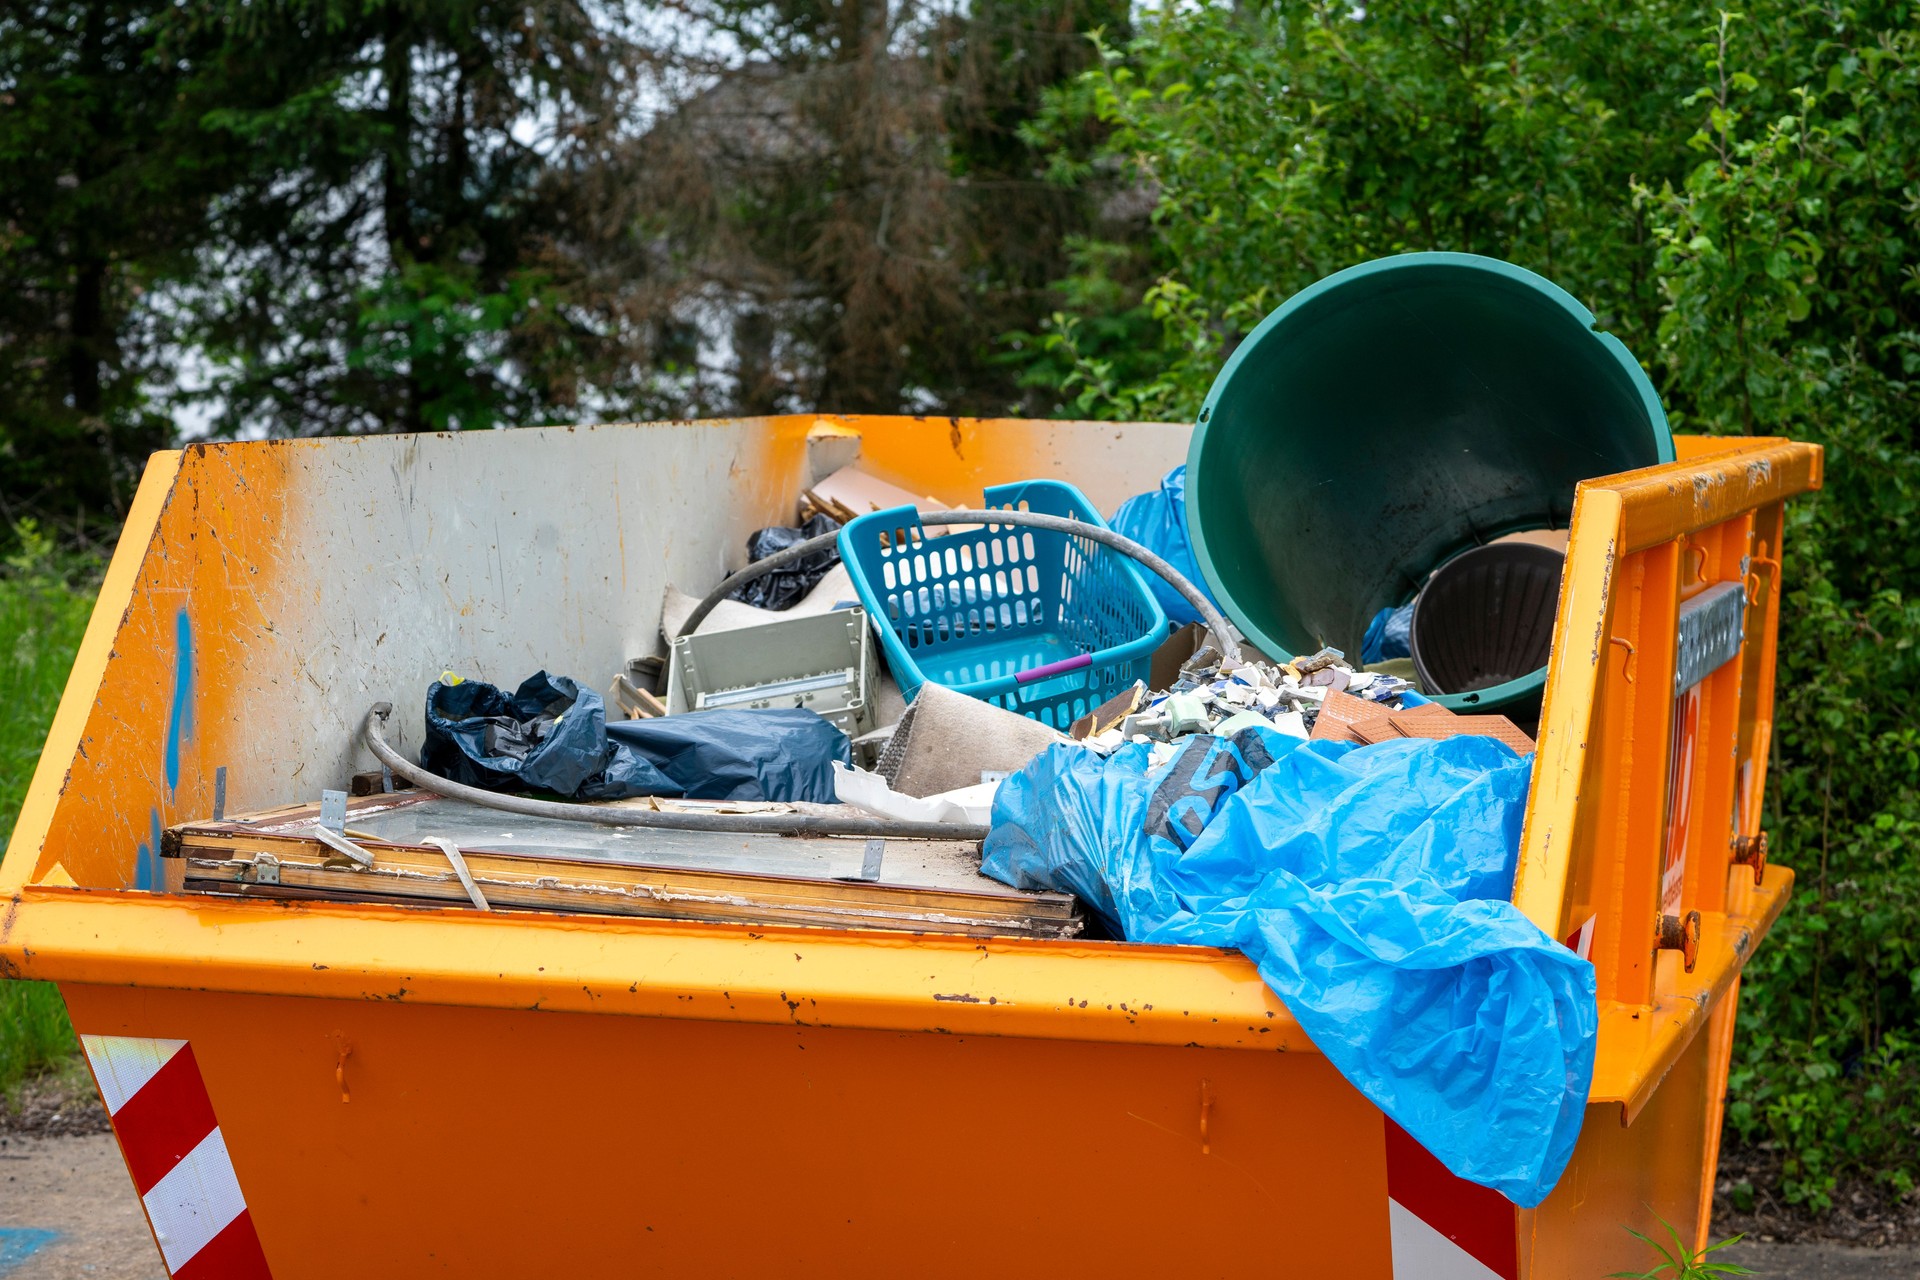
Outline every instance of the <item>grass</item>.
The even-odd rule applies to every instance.
[[[1752,1270],[1738,1264],[1707,1260],[1709,1255],[1740,1241],[1743,1237],[1738,1235],[1704,1248],[1697,1253],[1688,1248],[1674,1227],[1661,1218],[1660,1223],[1672,1240],[1672,1250],[1638,1230],[1627,1228],[1628,1233],[1657,1253],[1661,1261],[1645,1272],[1611,1272],[1611,1277],[1621,1280],[1715,1280],[1719,1277],[1753,1276]]]
[[[57,566],[51,543],[29,524],[13,531],[19,548],[0,565],[0,847],[9,838],[89,616],[93,597],[91,564]],[[0,981],[0,1095],[9,1092],[26,1077],[64,1064],[77,1047],[57,990],[49,984]]]
[[[8,1093],[23,1081],[67,1062],[78,1047],[57,989],[52,984],[20,981],[0,981],[0,1096]]]

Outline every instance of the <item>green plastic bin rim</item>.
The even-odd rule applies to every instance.
[[[1481,255],[1447,251],[1421,251],[1374,259],[1340,270],[1289,296],[1240,342],[1214,380],[1198,417],[1186,460],[1190,474],[1204,445],[1214,407],[1243,362],[1251,358],[1269,333],[1324,296],[1369,276],[1416,268],[1445,267],[1484,273],[1530,290],[1557,305],[1594,337],[1625,373],[1638,394],[1653,430],[1658,464],[1675,461],[1671,431],[1664,409],[1647,373],[1619,339],[1598,328],[1594,314],[1567,291],[1541,275],[1510,262]],[[1252,624],[1244,609],[1224,593],[1193,502],[1187,509],[1188,535],[1205,579],[1229,617],[1257,647],[1280,662],[1296,656],[1262,628]],[[1435,695],[1432,699],[1451,709],[1497,710],[1538,693],[1544,685],[1544,669],[1502,684],[1464,694]],[[1448,549],[1427,572],[1468,548],[1464,545]],[[1534,526],[1485,531],[1487,539]]]

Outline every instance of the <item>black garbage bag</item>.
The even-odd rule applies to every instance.
[[[776,611],[789,609],[811,591],[840,560],[837,548],[830,546],[823,550],[809,554],[790,564],[736,588],[727,598],[758,607]],[[757,562],[808,539],[838,530],[841,524],[829,515],[817,513],[800,528],[777,526],[760,529],[748,537],[747,548],[750,561]]]
[[[601,696],[571,680],[542,671],[524,682],[513,695],[480,681],[431,684],[426,699],[426,741],[421,754],[422,767],[455,781],[494,790],[525,787],[591,800],[654,796],[700,799],[832,802],[835,798],[832,761],[849,762],[849,744],[844,732],[806,709],[716,710],[608,725]]]
[[[845,734],[822,716],[803,708],[705,710],[649,719],[618,721],[606,726],[616,748],[616,762],[628,755],[685,786],[685,797],[698,799],[798,801],[835,803],[834,761],[850,764],[850,744]],[[591,781],[582,794],[588,798],[612,798],[632,791],[601,793]]]
[[[421,766],[439,775],[469,785],[496,790],[524,787],[570,796],[606,770],[611,754],[605,726],[604,703],[596,692],[581,689],[573,680],[541,672],[523,682],[512,696],[484,681],[433,682],[426,700],[426,740],[421,753]],[[664,773],[646,781],[664,790],[631,794],[679,794]]]

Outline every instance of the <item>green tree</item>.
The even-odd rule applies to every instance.
[[[149,395],[182,351],[166,317],[145,305],[149,289],[193,271],[194,256],[207,242],[207,210],[212,197],[244,161],[237,147],[198,128],[197,116],[216,96],[224,68],[218,40],[203,38],[162,47],[170,6],[156,3],[74,0],[13,5],[0,15],[0,529],[36,513],[54,524],[115,527],[147,453],[171,440],[171,423]]]
[[[1123,398],[1125,414],[1192,415],[1225,351],[1288,294],[1354,261],[1419,248],[1491,253],[1579,286],[1605,328],[1649,331],[1660,313],[1645,217],[1631,199],[1630,180],[1680,176],[1685,155],[1672,146],[1673,105],[1690,87],[1688,24],[1673,5],[1613,6],[1578,0],[1425,0],[1364,11],[1328,0],[1281,0],[1272,3],[1161,11],[1128,44],[1103,43],[1101,68],[1055,99],[1031,134],[1044,144],[1091,117],[1112,131],[1094,162],[1065,150],[1055,175],[1072,182],[1102,166],[1119,166],[1152,195],[1151,235],[1090,250],[1065,295],[1105,297],[1112,282],[1132,281],[1135,322],[1147,324],[1147,356],[1136,326],[1093,333],[1111,309],[1062,308],[1034,374],[1083,411]]]
[[[215,210],[216,247],[180,307],[215,372],[206,391],[219,430],[298,435],[519,425],[575,412],[584,397],[631,398],[647,346],[622,322],[622,292],[607,273],[634,259],[622,233],[591,217],[590,200],[604,189],[643,84],[648,53],[631,33],[634,16],[620,0],[533,0],[519,4],[311,0],[272,8],[239,4],[195,11],[177,23],[185,39],[217,30],[250,61],[205,125],[247,147],[258,161],[249,177],[225,191]]]
[[[1021,143],[1019,129],[1047,89],[1079,72],[1092,58],[1083,33],[1095,23],[1124,21],[1125,7],[1110,0],[985,0],[964,11],[935,12],[873,0],[714,0],[695,9],[714,37],[739,52],[736,60],[646,139],[650,172],[676,175],[636,219],[672,247],[669,259],[728,326],[733,390],[716,389],[719,407],[749,411],[816,406],[857,411],[927,410],[1001,412],[1021,398],[1020,370],[999,357],[993,339],[1007,328],[1036,325],[1045,310],[1047,284],[1066,269],[1063,240],[1091,218],[1092,198],[1045,181],[1044,160]]]

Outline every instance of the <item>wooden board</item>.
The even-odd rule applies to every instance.
[[[881,852],[879,880],[818,874],[825,867],[866,868],[868,841],[643,831],[642,836],[672,838],[650,852],[675,854],[680,865],[645,861],[631,850],[541,849],[536,839],[493,850],[472,833],[476,825],[504,828],[504,837],[544,825],[419,792],[365,797],[350,801],[345,829],[374,860],[373,868],[360,868],[316,837],[318,805],[300,805],[219,821],[182,824],[164,833],[162,855],[184,862],[187,891],[242,896],[406,903],[474,909],[446,855],[434,846],[381,833],[382,826],[417,832],[461,831],[455,842],[491,908],[724,922],[896,930],[988,936],[1072,937],[1083,928],[1077,904],[1070,895],[1020,892],[978,874],[978,854],[962,842],[889,840]],[[575,841],[613,843],[619,832],[592,827],[565,835]],[[711,865],[698,865],[702,848],[712,848]],[[783,873],[781,864],[816,874]]]

